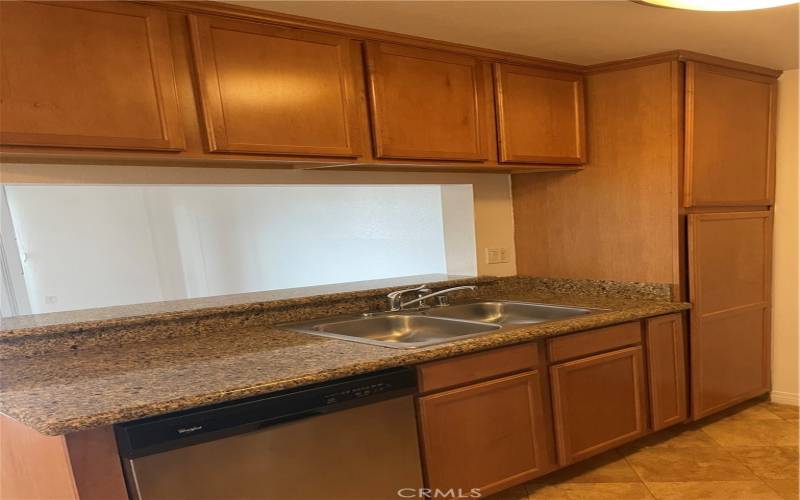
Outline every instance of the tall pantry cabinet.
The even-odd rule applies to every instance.
[[[661,56],[596,66],[586,77],[586,95],[589,162],[581,174],[519,175],[512,177],[519,274],[664,283],[673,285],[673,298],[692,302],[689,325],[690,415],[699,419],[770,390],[770,303],[775,144],[775,108],[778,71],[690,53],[678,52]]]
[[[692,303],[691,326],[692,408],[695,417],[701,417],[768,391],[770,387],[770,293],[772,205],[774,198],[775,124],[776,78],[709,64],[686,62],[684,203],[688,225],[688,272],[689,298]]]

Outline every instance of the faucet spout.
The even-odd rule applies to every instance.
[[[409,301],[400,304],[401,309],[417,303],[421,303],[430,298],[437,296],[441,296],[455,291],[464,290],[476,290],[478,287],[471,285],[465,285],[463,286],[458,286],[445,289],[425,295]]]

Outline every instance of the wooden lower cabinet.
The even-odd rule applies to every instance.
[[[642,346],[634,346],[551,366],[550,375],[552,386],[554,423],[559,465],[568,465],[642,436],[646,431],[646,409]]]
[[[129,500],[113,428],[109,426],[95,428],[59,436],[46,436],[5,415],[0,415],[0,498],[11,500],[33,499],[74,500]]]
[[[545,411],[541,375],[536,369],[430,395],[419,398],[419,416],[428,487],[442,489],[461,488],[463,492],[478,487],[484,496],[544,474],[553,468],[550,450],[550,434]]]
[[[770,330],[771,292],[772,211],[744,211],[720,213],[696,213],[688,215],[688,244],[689,295],[693,305],[691,313],[691,362],[692,418],[699,419],[770,391],[771,334]]]
[[[647,364],[648,368],[651,427],[656,431],[684,421],[687,417],[686,351],[685,336],[682,314],[672,314],[646,320]]]
[[[770,309],[766,307],[755,307],[751,309],[735,311],[707,319],[693,319],[691,348],[692,356],[692,418],[700,419],[770,391]]]

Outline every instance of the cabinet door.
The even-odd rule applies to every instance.
[[[689,270],[690,299],[693,304],[691,315],[691,340],[692,412],[694,418],[700,418],[769,391],[770,385],[770,283],[772,218],[769,211],[753,212],[692,214],[688,216]]]
[[[547,436],[539,371],[529,371],[419,398],[420,421],[428,487],[441,489],[460,488],[464,491],[479,487],[484,496],[550,471],[551,465],[546,443]]]
[[[551,366],[551,377],[555,431],[560,465],[571,464],[639,437],[645,433],[644,381],[641,345]]]
[[[357,114],[354,93],[354,69],[348,38],[289,28],[203,16],[192,16],[191,21],[192,35],[195,52],[195,68],[199,79],[204,122],[210,151],[321,156],[357,156]]]
[[[501,162],[526,163],[536,163],[579,164],[585,162],[585,145],[583,79],[581,75],[543,70],[504,64],[495,64],[495,90],[497,107]]]
[[[370,82],[372,122],[376,156],[380,158],[411,159],[465,160],[487,160],[486,116],[483,74],[479,60],[469,56],[370,41],[367,45],[368,72]]]
[[[0,2],[0,62],[4,76],[0,89],[0,143],[11,145],[160,150],[179,150],[184,148],[184,138],[179,119],[167,18],[165,13],[153,7],[123,2]]]
[[[684,421],[687,416],[686,363],[685,335],[681,313],[652,318],[646,321],[646,334],[651,423],[653,430],[659,430]]]
[[[774,187],[776,79],[706,64],[688,62],[686,67],[685,182],[685,206],[717,206],[768,205],[772,203]]]

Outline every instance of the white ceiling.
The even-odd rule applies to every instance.
[[[337,0],[315,1],[232,0],[228,3],[437,39],[579,64],[590,64],[628,58],[676,49],[686,49],[778,69],[798,69],[798,22],[800,11],[797,4],[764,10],[740,12],[699,12],[651,7],[625,0],[609,1],[413,1],[341,1]]]

